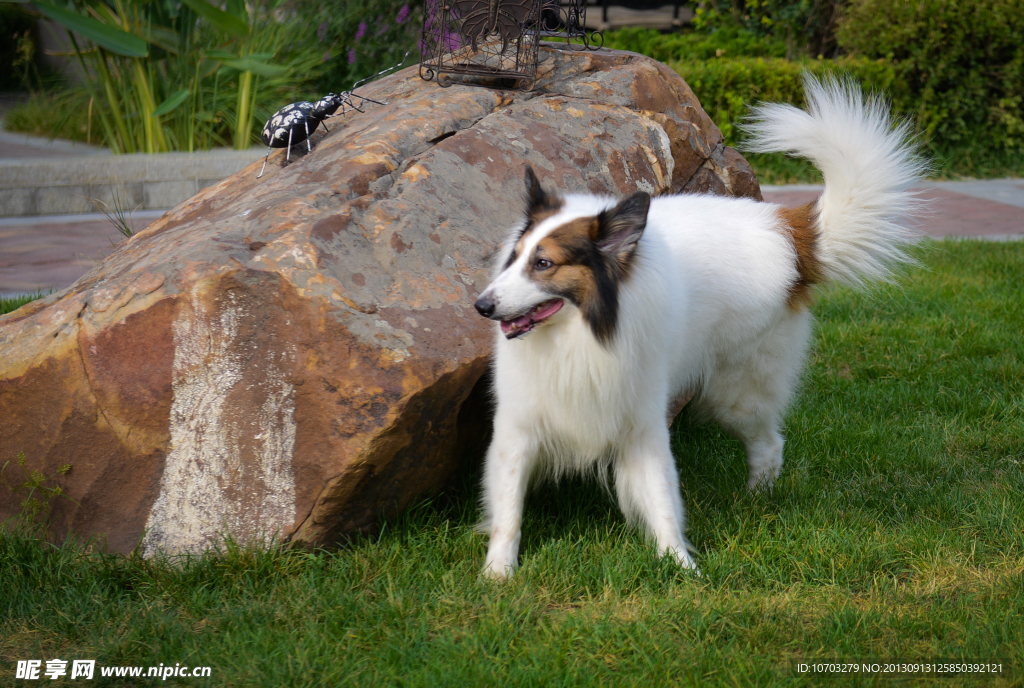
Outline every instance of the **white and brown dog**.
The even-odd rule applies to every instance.
[[[494,368],[497,411],[483,479],[484,524],[490,536],[484,574],[502,580],[516,568],[525,493],[533,479],[573,471],[612,471],[618,500],[628,520],[642,524],[662,553],[669,553],[684,567],[695,567],[684,532],[684,513],[666,420],[673,400],[693,391],[696,405],[745,443],[751,489],[770,487],[782,468],[781,422],[798,383],[812,332],[809,304],[812,286],[832,281],[853,284],[887,277],[915,236],[906,222],[918,205],[910,188],[924,169],[907,142],[907,126],[892,126],[886,107],[877,100],[865,101],[854,85],[805,79],[808,112],[780,103],[758,107],[749,128],[755,151],[786,151],[812,160],[825,175],[825,191],[815,203],[797,208],[711,195],[650,196],[640,191],[622,200],[588,195],[555,196],[545,191],[530,168],[526,172],[528,211],[500,252],[496,276],[474,305],[482,315],[499,322]]]

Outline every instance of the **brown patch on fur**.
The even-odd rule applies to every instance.
[[[576,219],[559,226],[538,242],[530,259],[531,278],[544,285],[547,291],[570,301],[579,308],[582,316],[599,342],[606,345],[615,333],[618,316],[618,292],[623,273],[617,267],[616,260],[604,254],[596,241],[603,233],[600,216]],[[545,268],[538,268],[535,263],[544,258],[553,264]]]
[[[780,208],[779,215],[785,230],[793,244],[797,255],[796,265],[799,279],[790,287],[787,304],[790,309],[797,310],[810,304],[811,300],[811,287],[824,281],[824,276],[818,252],[819,232],[817,226],[819,217],[816,208],[816,201],[803,206],[792,208]]]
[[[591,217],[576,219],[558,227],[541,240],[535,248],[529,269],[534,279],[547,285],[553,292],[566,295],[576,303],[582,305],[595,299],[596,286],[592,270],[580,264],[581,252],[592,243],[598,229],[597,218]],[[534,269],[533,264],[542,257],[552,262],[554,266],[546,270],[540,271]]]
[[[527,215],[527,221],[525,229],[523,231],[522,236],[523,238],[544,221],[556,215],[562,210],[563,202],[559,197],[556,202],[549,205],[534,207]]]
[[[645,225],[650,199],[649,194],[638,192],[622,200],[617,206],[592,217],[579,218],[561,224],[537,241],[526,267],[531,279],[544,286],[546,292],[569,301],[578,307],[583,319],[601,344],[608,345],[617,328],[619,287],[628,274],[635,248]],[[527,222],[506,264],[505,269],[521,256],[526,246],[526,238],[533,228],[562,209],[563,200],[545,193],[529,167],[526,174],[528,202]]]
[[[689,390],[684,390],[670,400],[667,413],[667,424],[670,428],[676,417],[694,396],[693,392]]]
[[[560,197],[554,196],[548,196],[545,204],[531,208],[527,215],[527,231],[532,230],[532,228],[561,211],[565,202]]]
[[[565,253],[580,242],[592,241],[597,238],[599,229],[597,217],[586,217],[575,219],[556,228],[537,244],[544,245]]]
[[[517,257],[521,254],[527,237],[536,227],[544,221],[560,212],[563,206],[563,201],[560,197],[548,196],[545,204],[535,206],[529,209],[527,213],[526,224],[515,246],[513,253],[510,257],[509,265]]]

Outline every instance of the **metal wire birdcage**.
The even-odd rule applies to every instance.
[[[586,0],[569,0],[564,4],[557,0],[426,0],[421,41],[420,76],[426,80],[436,79],[439,85],[446,87],[453,83],[453,76],[483,77],[492,86],[495,79],[512,80],[519,89],[527,90],[536,82],[539,42],[545,38],[564,37],[569,44],[580,49],[591,47],[591,37],[585,32]]]
[[[598,31],[586,32],[587,0],[542,0],[541,15],[541,34],[543,38],[558,39],[564,39],[569,46],[578,49],[598,49],[603,46],[603,35]]]

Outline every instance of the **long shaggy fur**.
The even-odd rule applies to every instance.
[[[745,147],[752,152],[784,152],[811,160],[823,172],[826,188],[818,203],[822,225],[820,257],[828,279],[855,286],[871,280],[888,280],[895,265],[908,260],[904,249],[918,238],[906,220],[922,210],[921,200],[907,190],[920,179],[927,166],[908,142],[910,123],[904,122],[892,127],[885,102],[875,96],[864,101],[856,84],[828,78],[820,83],[805,73],[804,86],[808,108],[806,112],[787,104],[766,104],[755,107],[745,129],[752,137]]]
[[[750,488],[768,488],[782,467],[781,421],[797,386],[813,326],[807,306],[812,285],[830,280],[855,284],[887,277],[914,237],[906,221],[916,204],[908,188],[923,169],[906,142],[906,127],[891,128],[885,107],[877,100],[864,101],[853,85],[807,80],[808,113],[783,105],[761,106],[751,127],[757,150],[785,150],[809,157],[823,170],[827,187],[817,206],[794,210],[756,201],[707,195],[680,195],[650,199],[640,192],[624,200],[586,195],[550,196],[528,170],[528,213],[512,232],[496,263],[495,277],[475,305],[482,314],[499,321],[494,365],[497,406],[493,439],[485,461],[483,504],[490,541],[484,573],[499,579],[511,574],[517,564],[523,501],[530,482],[538,476],[611,469],[618,500],[626,518],[644,528],[660,548],[687,567],[695,567],[684,533],[684,513],[666,420],[671,401],[692,392],[699,408],[741,439],[747,452]]]

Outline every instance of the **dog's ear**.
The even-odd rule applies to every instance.
[[[598,215],[596,227],[597,236],[593,238],[600,251],[608,257],[616,260],[623,269],[627,267],[646,226],[651,197],[647,192],[637,192],[620,201],[614,208],[603,211]]]
[[[546,192],[541,185],[531,166],[527,164],[525,172],[525,177],[527,197],[527,216],[532,217],[543,212],[555,210],[559,205],[557,197]]]

